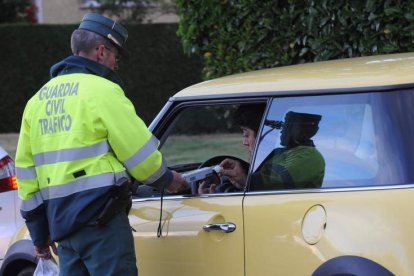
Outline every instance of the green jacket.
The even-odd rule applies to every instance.
[[[286,189],[311,188],[316,188],[321,186],[323,181],[325,169],[325,162],[323,157],[315,147],[311,146],[297,146],[293,148],[278,148],[273,151],[269,155],[258,169],[253,176],[254,190],[261,190]]]

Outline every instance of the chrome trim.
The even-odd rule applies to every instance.
[[[414,188],[414,184],[400,184],[398,185],[375,186],[352,187],[325,188],[307,189],[284,190],[259,191],[246,192],[246,196],[255,195],[259,195],[280,194],[292,194],[315,193],[321,193],[338,192],[342,192],[365,191],[376,190],[405,189],[409,189]]]
[[[346,187],[338,188],[330,188],[308,189],[284,190],[260,191],[230,193],[223,193],[207,194],[192,196],[194,195],[176,195],[172,196],[164,195],[164,200],[170,200],[195,199],[214,197],[226,197],[243,196],[262,195],[285,194],[323,193],[340,192],[366,191],[375,190],[383,190],[406,189],[414,189],[414,184],[401,184],[399,185],[373,186],[371,187],[356,187],[344,188]],[[133,202],[158,201],[162,198],[158,195],[157,197],[153,197],[133,198]]]
[[[236,193],[217,193],[213,194],[193,195],[173,195],[175,196],[164,195],[163,200],[175,200],[192,199],[196,199],[212,197],[225,197],[244,196],[244,192],[238,192]],[[138,197],[132,199],[134,203],[135,202],[156,201],[162,200],[161,199],[160,195],[155,197],[144,197],[140,198]]]
[[[221,231],[225,233],[230,233],[236,230],[236,226],[234,223],[228,222],[224,222],[226,223],[210,224],[203,225],[203,230],[207,232],[214,231]]]

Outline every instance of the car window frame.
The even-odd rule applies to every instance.
[[[402,84],[400,85],[394,85],[391,87],[368,87],[358,88],[340,89],[342,90],[334,89],[329,93],[329,89],[319,90],[314,90],[313,93],[308,93],[310,91],[305,91],[306,93],[300,93],[300,91],[295,91],[290,94],[275,92],[269,95],[269,101],[265,113],[266,119],[270,109],[275,101],[282,98],[296,98],[305,97],[324,96],[355,95],[359,94],[382,93],[390,92],[391,93],[403,92],[405,90],[414,90],[414,84]],[[368,186],[332,187],[307,188],[293,189],[285,189],[265,190],[259,191],[255,190],[251,190],[252,181],[251,177],[255,166],[250,166],[248,174],[247,183],[245,191],[246,194],[270,194],[281,193],[285,194],[305,193],[314,193],[357,190],[372,190],[393,189],[406,188],[414,185],[410,183],[390,184],[376,184]],[[256,162],[258,147],[257,140],[255,148],[252,158],[252,163]],[[257,135],[263,135],[263,126],[262,124]],[[358,103],[358,100],[354,101]]]
[[[170,100],[163,108],[160,112],[154,119],[149,128],[160,142],[159,147],[161,148],[168,136],[169,131],[169,127],[172,123],[179,115],[183,109],[190,107],[199,106],[224,105],[230,105],[260,103],[266,104],[265,105],[263,116],[266,116],[272,97],[267,95],[263,96],[255,97],[240,97],[216,99],[218,98],[211,99],[207,98],[195,98],[188,100],[180,101]],[[216,196],[220,197],[225,196],[238,196],[245,193],[246,189],[244,191],[236,192],[204,194],[198,195],[188,194],[166,195],[164,197],[169,198],[186,197],[184,198],[193,197],[207,197]],[[152,197],[141,197],[138,199],[146,199],[144,198],[155,199]],[[257,141],[254,149],[252,159],[256,151]],[[263,123],[263,119],[259,129],[260,130]],[[249,176],[250,168],[248,174]]]

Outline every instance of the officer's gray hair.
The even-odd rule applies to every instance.
[[[108,46],[109,42],[103,37],[102,36],[90,31],[81,29],[77,29],[73,31],[71,38],[71,48],[72,52],[74,55],[78,55],[81,51],[86,53],[90,53],[95,47],[102,44]]]

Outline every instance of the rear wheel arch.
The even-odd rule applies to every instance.
[[[390,276],[395,275],[387,269],[381,265],[369,259],[357,256],[350,256],[341,256],[333,258],[329,260],[317,268],[312,274],[312,276],[340,275],[367,275],[386,276]]]
[[[35,268],[38,260],[34,251],[33,244],[31,240],[19,240],[10,246],[6,253],[2,266],[0,270],[0,276],[15,275],[29,275],[27,273]],[[27,274],[19,274],[24,272]]]

